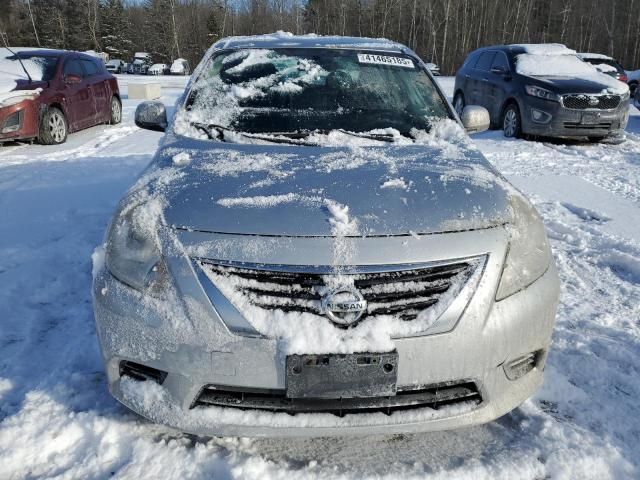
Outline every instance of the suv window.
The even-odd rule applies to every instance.
[[[495,68],[496,67],[501,68],[506,72],[510,71],[510,67],[506,56],[503,52],[496,52],[491,68]]]
[[[481,70],[485,71],[489,71],[493,61],[496,52],[490,51],[488,52],[483,52],[479,59],[475,68]]]
[[[64,67],[64,76],[71,74],[76,75],[83,77],[84,75],[84,71],[81,64],[79,60],[75,59],[70,59],[65,62]]]
[[[99,70],[98,66],[94,62],[90,60],[82,59],[82,63],[86,72],[86,77],[90,77],[98,74]]]
[[[469,55],[465,61],[462,66],[462,68],[471,68],[475,67],[475,65],[480,55],[479,53],[474,53],[470,55]]]

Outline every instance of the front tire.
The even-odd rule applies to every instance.
[[[454,109],[456,113],[460,119],[462,118],[462,114],[465,106],[464,97],[462,93],[458,92],[454,97],[453,103]]]
[[[66,141],[68,134],[68,122],[63,112],[59,108],[53,107],[49,107],[43,115],[40,124],[38,141],[39,140],[41,144],[50,145],[62,144]]]
[[[114,95],[111,100],[110,109],[110,117],[109,124],[114,125],[121,123],[122,119],[122,105],[120,100]]]
[[[512,103],[507,106],[504,112],[502,124],[504,136],[508,138],[520,138],[522,135],[522,126],[520,113],[519,109],[517,105]]]

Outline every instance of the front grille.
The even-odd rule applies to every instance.
[[[459,262],[412,268],[408,267],[399,270],[341,274],[297,272],[272,269],[268,266],[261,268],[245,268],[201,261],[201,265],[211,280],[227,295],[230,289],[239,294],[253,306],[268,310],[281,310],[285,312],[300,312],[322,315],[322,296],[331,290],[337,280],[348,283],[358,290],[367,302],[367,309],[362,318],[369,316],[392,315],[407,321],[415,320],[421,312],[439,303],[448,292],[447,298],[450,303],[480,265],[480,261],[476,259]]]
[[[582,110],[590,109],[603,110],[608,110],[617,108],[621,101],[621,97],[618,95],[597,95],[575,94],[569,94],[562,97],[564,107],[569,109]]]
[[[587,124],[575,122],[564,122],[564,128],[568,129],[581,130],[610,130],[612,126],[612,122],[603,122],[591,124]]]
[[[382,412],[388,415],[396,411],[429,407],[435,409],[448,405],[467,402],[473,406],[479,405],[482,401],[481,393],[473,382],[460,382],[409,389],[399,389],[395,396],[362,398],[314,399],[287,398],[284,390],[250,390],[225,386],[207,386],[200,393],[192,406],[215,406],[236,408],[246,410],[264,410],[274,412],[283,412],[291,414],[302,413],[329,413],[340,416],[348,414]]]

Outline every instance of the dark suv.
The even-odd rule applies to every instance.
[[[525,134],[555,137],[587,137],[594,142],[609,137],[620,137],[627,124],[629,112],[629,90],[625,84],[600,72],[593,66],[583,61],[571,50],[559,44],[542,44],[538,45],[516,45],[487,47],[474,51],[469,55],[456,75],[453,103],[459,115],[465,105],[480,105],[489,110],[492,128],[502,128],[506,137],[519,137]]]

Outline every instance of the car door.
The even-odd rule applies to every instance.
[[[74,131],[86,127],[92,120],[95,115],[89,86],[85,78],[85,73],[79,58],[75,57],[68,57],[65,61],[63,68],[64,93],[66,114],[67,114],[70,130]]]
[[[104,122],[106,119],[109,106],[107,97],[108,89],[106,85],[106,77],[102,72],[102,68],[94,60],[82,58],[81,62],[85,71],[85,78],[89,86],[92,106],[94,114],[90,124],[93,125]]]
[[[476,105],[482,106],[489,109],[490,103],[489,94],[491,89],[489,76],[492,63],[496,53],[495,51],[486,51],[481,54],[476,64],[472,78],[472,92],[473,104]]]
[[[508,59],[505,53],[501,51],[496,51],[488,76],[489,81],[485,84],[488,100],[488,104],[487,108],[494,123],[498,123],[502,106],[507,96],[512,78],[512,75]]]
[[[458,91],[461,90],[467,104],[472,104],[471,99],[471,78],[473,71],[473,69],[481,53],[476,52],[469,55],[460,68],[456,75],[454,91]]]

